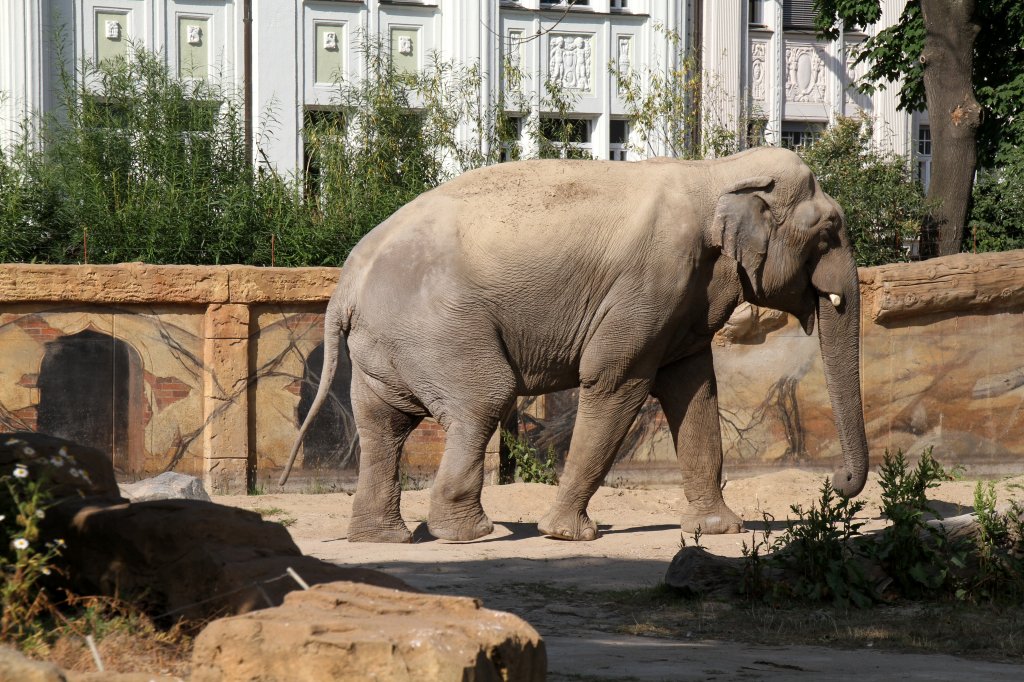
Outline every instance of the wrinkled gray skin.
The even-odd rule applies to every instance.
[[[859,287],[853,253],[840,206],[821,189],[806,165],[792,152],[768,147],[705,163],[659,159],[636,163],[552,160],[504,164],[467,173],[411,202],[369,233],[351,253],[326,313],[324,366],[319,390],[281,482],[286,478],[306,428],[327,396],[344,338],[352,363],[351,398],[361,444],[360,470],[348,535],[350,541],[408,542],[410,534],[400,515],[399,454],[408,435],[425,416],[434,416],[447,431],[447,444],[432,490],[428,526],[434,537],[469,541],[494,529],[480,504],[485,444],[517,397],[579,387],[579,409],[555,504],[537,525],[542,534],[573,540],[594,540],[598,530],[587,514],[588,503],[608,471],[632,421],[649,395],[659,399],[675,442],[689,506],[681,528],[712,533],[740,532],[743,521],[724,504],[720,484],[723,457],[711,341],[742,301],[793,313],[810,335],[817,315],[824,368],[844,458],[834,486],[847,495],[859,494],[866,480],[867,457],[859,379]]]

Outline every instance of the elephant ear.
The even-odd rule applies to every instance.
[[[744,270],[756,296],[763,295],[761,280],[762,272],[768,248],[769,239],[774,227],[774,220],[765,197],[775,181],[772,177],[755,176],[730,185],[719,197],[712,225],[712,244],[721,247],[723,254],[735,260]]]

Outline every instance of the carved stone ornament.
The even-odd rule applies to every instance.
[[[187,43],[194,46],[200,46],[202,43],[202,27],[198,25],[187,25]]]
[[[755,102],[765,102],[767,98],[767,74],[766,65],[767,41],[753,41],[751,47],[751,89],[752,97]]]
[[[336,51],[339,49],[337,32],[333,31],[328,31],[323,34],[323,49],[330,51]]]
[[[121,23],[115,20],[107,20],[105,23],[105,37],[109,40],[120,40],[121,36]]]
[[[787,69],[786,90],[786,100],[793,102],[804,102],[825,103],[826,80],[824,64],[816,47],[809,45],[798,45],[786,47],[786,65]]]
[[[549,71],[548,76],[551,81],[567,89],[591,90],[591,71],[592,37],[586,36],[553,34],[550,40],[549,47]]]
[[[399,36],[398,41],[398,50],[401,55],[410,56],[413,54],[413,42],[411,37],[407,36]]]
[[[631,54],[630,56],[631,38],[628,36],[619,36],[617,50],[617,66],[619,71],[624,74],[628,74],[631,67]]]

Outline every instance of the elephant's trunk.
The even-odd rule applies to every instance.
[[[835,473],[833,481],[836,490],[847,496],[854,496],[861,492],[866,482],[868,463],[868,450],[865,432],[860,383],[860,297],[856,265],[851,252],[843,248],[835,248],[822,256],[811,279],[818,291],[818,328],[825,375],[843,455],[843,465]]]

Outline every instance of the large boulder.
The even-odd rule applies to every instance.
[[[171,471],[166,471],[154,477],[141,480],[137,482],[120,485],[121,494],[130,501],[135,502],[170,499],[185,499],[211,501],[201,481],[196,477]]]
[[[16,650],[6,646],[0,646],[0,682],[66,682],[66,676],[60,668],[51,663],[36,661],[29,659]]]
[[[288,595],[282,606],[212,622],[195,640],[191,674],[191,682],[281,682],[295,680],[332,682],[361,680],[394,681],[493,681],[544,680],[547,659],[542,639],[528,623],[511,614],[484,609],[476,599],[410,593],[339,581]]]
[[[196,500],[169,500],[134,503],[82,500],[69,500],[53,508],[46,519],[66,542],[64,557],[72,590],[79,594],[116,596],[134,600],[151,615],[202,619],[227,614],[236,614],[281,603],[284,595],[300,586],[286,571],[290,567],[308,584],[342,580],[352,580],[399,589],[414,590],[401,580],[368,569],[346,568],[303,555],[283,526],[263,520],[257,513]]]
[[[100,450],[49,435],[27,432],[9,433],[0,433],[0,474],[10,474],[20,465],[27,468],[30,476],[46,475],[50,482],[48,489],[55,498],[89,496],[96,496],[121,499],[110,457]]]

